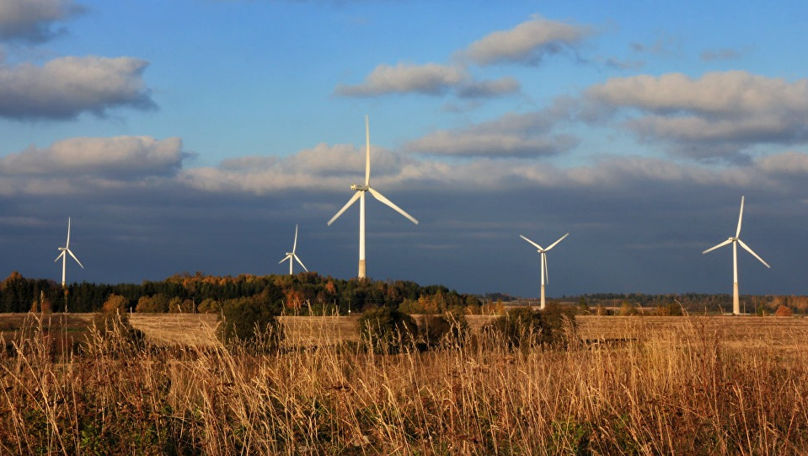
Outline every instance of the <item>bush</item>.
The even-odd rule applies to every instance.
[[[791,316],[794,314],[793,313],[792,309],[787,306],[783,305],[780,305],[775,312],[774,316]]]
[[[640,314],[638,310],[634,304],[627,301],[623,301],[619,310],[619,316],[632,316]]]
[[[145,340],[145,336],[143,332],[135,328],[130,324],[126,310],[129,301],[122,296],[114,294],[110,294],[108,298],[103,304],[101,312],[96,313],[92,322],[96,331],[96,336],[102,340],[115,340],[112,350],[121,353],[140,348]]]
[[[442,315],[428,315],[424,317],[423,326],[421,330],[422,337],[425,348],[430,348],[442,345],[447,346],[454,346],[463,345],[468,333],[469,326],[463,312],[454,311],[456,312],[447,312]]]
[[[199,304],[198,308],[198,312],[203,313],[214,313],[219,312],[221,307],[221,303],[211,298],[206,298]]]
[[[505,315],[488,324],[487,329],[499,335],[507,342],[510,347],[545,345],[558,346],[568,344],[566,327],[575,328],[574,310],[561,308],[553,305],[548,305],[544,311],[535,311],[530,308],[519,308],[511,310]]]
[[[112,293],[102,305],[102,312],[115,314],[116,313],[125,314],[128,310],[129,301],[123,296]]]
[[[221,341],[226,344],[243,343],[264,349],[276,349],[282,337],[282,329],[276,317],[279,313],[278,306],[261,299],[257,296],[246,298],[239,298],[226,300],[221,304],[220,323],[218,334]]]
[[[397,353],[407,346],[414,344],[418,329],[412,317],[404,313],[385,307],[381,307],[365,311],[359,320],[360,335],[363,342],[376,353]]]
[[[136,312],[155,313],[163,313],[168,311],[169,307],[169,297],[159,293],[152,296],[144,296],[140,297],[136,306]]]

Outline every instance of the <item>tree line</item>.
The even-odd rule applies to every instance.
[[[482,308],[482,301],[473,295],[463,294],[440,285],[423,286],[411,281],[378,281],[353,279],[347,280],[320,275],[314,272],[291,275],[264,275],[213,276],[201,274],[177,274],[160,281],[145,281],[140,284],[100,284],[84,282],[67,285],[65,289],[52,280],[25,278],[16,271],[0,282],[0,312],[54,311],[63,312],[66,308],[71,312],[98,312],[111,295],[122,296],[121,306],[133,312],[219,312],[228,301],[250,299],[278,309],[279,313],[296,314],[346,314],[378,307],[405,308],[414,313],[438,313],[458,308]]]
[[[441,285],[423,286],[411,281],[343,280],[311,272],[292,275],[263,275],[213,276],[200,273],[174,275],[161,281],[145,281],[140,284],[98,284],[85,282],[69,284],[64,291],[59,284],[51,280],[27,278],[14,271],[0,283],[0,312],[54,311],[93,312],[101,310],[105,301],[113,294],[122,297],[118,307],[134,312],[220,312],[227,301],[248,299],[286,314],[345,314],[383,307],[411,314],[433,314],[459,310],[471,314],[503,313],[505,307],[520,302],[513,297],[499,292],[482,295],[462,294]],[[717,313],[730,310],[731,297],[727,294],[653,294],[631,293],[627,294],[599,293],[565,297],[549,300],[555,303],[575,307],[582,313],[649,314],[676,315],[683,313]],[[808,313],[808,296],[786,296],[776,295],[754,296],[743,295],[741,299],[743,309],[750,313],[773,313],[781,306],[799,313]]]

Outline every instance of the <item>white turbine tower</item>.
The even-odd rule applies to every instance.
[[[540,310],[545,310],[545,282],[549,283],[549,277],[547,264],[546,253],[553,248],[567,237],[570,233],[567,233],[546,248],[543,247],[521,234],[520,237],[537,248],[537,252],[540,254],[541,264],[540,269],[541,273],[540,308]]]
[[[61,283],[63,289],[65,287],[66,275],[66,270],[67,254],[68,254],[84,269],[83,265],[69,248],[70,238],[70,217],[68,220],[68,226],[66,244],[64,247],[58,247],[58,250],[61,252],[53,262],[57,262],[62,258],[62,270]]]
[[[294,261],[297,261],[304,270],[307,272],[309,271],[296,254],[296,248],[298,233],[298,225],[296,225],[295,231],[295,235],[294,239],[293,248],[291,252],[286,252],[286,256],[281,260],[279,261],[279,265],[285,261],[289,260],[289,274],[292,275],[293,273],[293,267]]]
[[[738,278],[737,261],[737,248],[738,244],[768,268],[772,268],[767,263],[739,238],[741,230],[744,204],[744,196],[742,196],[741,201],[739,217],[736,232],[734,237],[730,237],[726,240],[702,252],[703,255],[731,243],[733,247],[733,314],[739,316],[740,312]]]
[[[366,155],[365,178],[364,185],[351,185],[350,189],[356,192],[348,201],[327,223],[329,226],[353,204],[358,200],[360,201],[359,222],[359,249],[358,278],[362,279],[366,277],[365,241],[365,193],[368,192],[375,198],[382,203],[388,206],[417,225],[419,221],[413,217],[392,202],[379,192],[370,186],[370,158],[369,125],[368,118],[366,115]]]

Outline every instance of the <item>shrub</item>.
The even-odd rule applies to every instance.
[[[380,307],[365,311],[359,320],[359,326],[361,339],[369,348],[378,353],[397,353],[405,347],[414,343],[418,329],[412,317],[404,313],[385,307]]]
[[[102,305],[102,313],[115,313],[126,314],[128,309],[129,301],[123,296],[112,293]]]
[[[442,315],[429,315],[425,316],[421,333],[425,348],[429,348],[442,345],[449,346],[455,346],[463,344],[468,334],[469,327],[466,319],[463,313],[459,311],[447,312]]]
[[[163,313],[168,311],[169,307],[169,298],[162,294],[157,294],[150,296],[141,296],[135,309],[137,312],[156,313]]]
[[[505,315],[488,324],[487,328],[502,337],[511,347],[540,345],[561,345],[570,342],[567,338],[566,328],[575,328],[574,310],[565,309],[549,304],[544,311],[535,311],[530,308],[519,308],[511,310]]]
[[[113,351],[121,352],[135,350],[142,346],[145,336],[143,332],[135,328],[130,324],[126,310],[129,301],[122,296],[112,293],[104,303],[100,312],[96,313],[92,322],[96,331],[95,335],[100,339],[105,340],[113,339],[117,342],[114,346]]]
[[[221,304],[220,323],[218,334],[221,341],[226,344],[243,343],[264,349],[276,349],[282,337],[282,329],[276,317],[279,313],[278,306],[261,299],[257,296],[246,298],[239,298],[226,300]]]
[[[206,298],[199,304],[198,308],[198,312],[203,313],[215,313],[220,311],[221,306],[220,302],[210,298]]]
[[[627,301],[623,301],[619,310],[619,315],[624,316],[632,316],[640,314],[638,310],[634,304]]]
[[[173,313],[192,313],[194,310],[194,302],[190,299],[183,299],[179,297],[175,297],[170,299],[168,307],[168,312]]]
[[[783,305],[780,305],[775,312],[774,316],[791,316],[794,314],[793,313],[792,309],[787,306]]]

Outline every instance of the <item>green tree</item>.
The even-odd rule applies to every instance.
[[[279,313],[279,305],[269,305],[258,297],[228,299],[222,302],[220,317],[219,336],[220,340],[226,344],[241,343],[246,343],[266,349],[276,349],[282,337],[282,329],[276,318]]]
[[[376,353],[397,353],[408,346],[412,346],[418,331],[417,326],[410,315],[385,307],[381,307],[373,309],[366,310],[359,319],[360,337]]]

